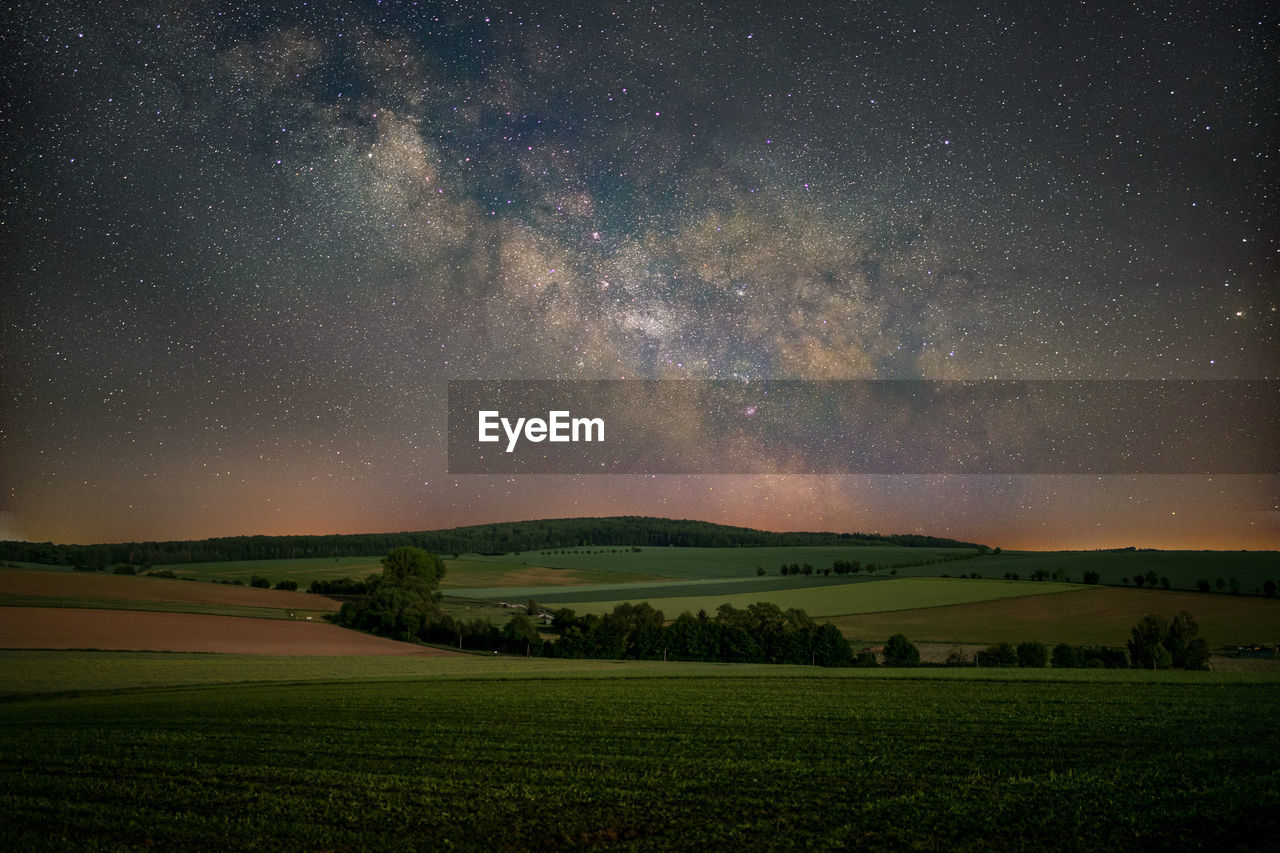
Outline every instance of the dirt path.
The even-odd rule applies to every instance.
[[[0,607],[0,649],[79,649],[208,652],[269,655],[385,655],[452,656],[456,653],[371,636],[322,622],[276,620],[200,614],[37,607]]]

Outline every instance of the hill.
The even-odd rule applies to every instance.
[[[907,547],[955,547],[985,550],[985,546],[925,535],[816,532],[773,532],[693,520],[632,516],[532,520],[468,526],[431,531],[313,536],[246,536],[160,542],[135,542],[86,545],[0,541],[0,560],[101,569],[120,562],[135,565],[322,557],[345,557],[383,554],[396,547],[410,545],[441,554],[493,554],[554,548],[640,546],[714,547],[897,545]]]

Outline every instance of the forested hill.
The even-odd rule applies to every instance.
[[[833,545],[863,546],[888,544],[923,547],[964,547],[985,550],[985,546],[932,536],[818,532],[773,532],[696,521],[635,516],[553,519],[468,526],[434,531],[313,536],[244,536],[182,541],[73,545],[0,541],[0,559],[98,569],[115,563],[162,564],[235,560],[378,555],[405,544],[420,547],[438,554],[493,553],[569,547],[620,546],[733,547]]]

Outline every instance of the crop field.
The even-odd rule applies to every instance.
[[[835,560],[858,560],[864,567],[873,563],[884,568],[933,560],[943,561],[927,567],[944,572],[961,573],[968,560],[950,561],[952,557],[973,558],[973,549],[917,548],[894,546],[815,546],[811,547],[705,548],[643,547],[636,551],[624,547],[610,548],[591,547],[522,552],[498,556],[467,556],[468,560],[527,564],[564,568],[580,568],[641,573],[670,578],[706,579],[754,576],[756,567],[763,567],[769,575],[779,576],[780,564],[809,563],[818,571],[829,568]]]
[[[274,584],[282,580],[296,580],[304,589],[311,580],[330,580],[348,577],[359,579],[381,570],[381,555],[376,556],[281,559],[226,561],[169,564],[155,567],[172,571],[180,577],[202,580],[240,580],[246,583],[255,575],[265,577]]]
[[[455,589],[518,588],[527,587],[532,588],[627,583],[662,580],[656,576],[642,573],[582,568],[565,568],[465,559],[445,560],[446,573],[440,588],[448,594]]]
[[[1256,597],[1157,590],[1085,587],[1086,593],[1032,596],[898,611],[890,613],[863,613],[830,619],[847,637],[877,641],[901,631],[914,640],[940,642],[1017,642],[1033,640],[1050,643],[1121,645],[1130,638],[1132,626],[1149,613],[1171,616],[1183,610],[1192,613],[1211,647],[1280,641],[1280,600]]]
[[[1153,571],[1159,576],[1168,576],[1174,588],[1195,589],[1197,580],[1204,578],[1212,584],[1221,576],[1227,583],[1232,576],[1239,578],[1243,593],[1259,592],[1265,580],[1270,579],[1280,584],[1280,551],[1159,551],[1075,552],[1011,552],[974,558],[961,564],[963,574],[975,571],[986,577],[1002,577],[1007,572],[1017,573],[1024,579],[1040,568],[1051,573],[1061,567],[1073,581],[1080,581],[1085,571],[1099,572],[1102,584],[1119,585],[1122,579]]]
[[[531,562],[527,565],[519,561],[501,561],[480,557],[468,557],[463,559],[445,559],[447,572],[442,585],[446,589],[452,586],[478,587],[594,583],[623,583],[633,580],[655,580],[664,576],[622,569],[597,569],[586,563],[580,566],[560,567]],[[233,561],[165,565],[154,568],[170,570],[180,577],[201,580],[240,580],[247,584],[254,575],[265,577],[274,584],[282,580],[294,580],[304,589],[314,580],[330,580],[348,577],[359,580],[381,570],[381,554],[377,556]]]
[[[728,603],[740,609],[765,598],[783,608],[801,608],[814,618],[826,618],[848,614],[893,611],[1048,594],[1087,595],[1098,590],[1087,586],[1044,582],[946,578],[901,578],[870,582],[848,582],[823,586],[798,586],[792,589],[774,590],[763,596],[755,592],[665,597],[638,596],[629,599],[618,597],[608,600],[569,600],[569,594],[546,598],[545,603],[569,608],[581,613],[606,613],[623,601],[648,601],[670,619],[682,612],[704,610],[712,614],[721,604]]]
[[[171,579],[107,574],[9,569],[0,569],[0,600],[7,599],[7,604],[22,603],[23,597],[51,601],[62,598],[79,601],[106,600],[122,602],[181,602],[190,604],[283,610],[336,610],[340,605],[332,599],[299,592],[253,588],[235,585],[199,583]]]
[[[707,597],[751,594],[762,598],[775,591],[794,591],[807,588],[851,585],[889,580],[889,577],[804,577],[754,576],[723,579],[679,580],[633,581],[623,585],[617,582],[584,584],[571,586],[533,586],[511,587],[506,586],[455,588],[445,590],[446,594],[465,597],[516,600],[532,598],[549,605],[564,602],[615,601],[621,594],[633,601],[679,597]]]
[[[26,847],[214,849],[553,849],[633,843],[647,847],[977,849],[1265,849],[1280,828],[1280,733],[1271,722],[1280,710],[1280,684],[1255,682],[1095,683],[857,678],[761,677],[445,680],[235,686],[10,701],[0,706],[0,793],[8,846]]]
[[[222,604],[209,604],[185,602],[18,595],[0,593],[0,607],[39,607],[69,609],[99,609],[202,614],[255,618],[282,619],[323,619],[332,613],[332,608],[306,610]],[[0,611],[1,620],[5,611]],[[331,600],[322,603],[328,604]]]
[[[450,654],[427,646],[400,642],[318,621],[250,618],[224,615],[103,609],[8,606],[0,610],[0,649],[88,649],[214,652],[269,655]]]

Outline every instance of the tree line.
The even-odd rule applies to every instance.
[[[890,535],[820,532],[772,532],[689,520],[627,516],[614,517],[555,519],[469,526],[432,531],[314,536],[245,536],[190,540],[83,545],[0,541],[0,560],[76,566],[96,571],[121,562],[130,565],[357,556],[384,553],[399,547],[417,547],[433,553],[459,555],[465,553],[502,554],[507,552],[582,547],[670,546],[675,547],[756,547],[894,545],[913,547],[961,547],[985,550],[985,546],[948,539],[914,534]]]

